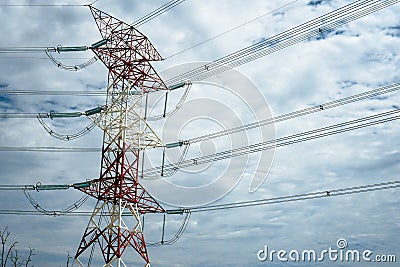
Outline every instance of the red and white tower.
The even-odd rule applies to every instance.
[[[134,249],[144,261],[144,266],[150,266],[150,262],[139,216],[146,213],[164,212],[164,210],[140,184],[138,180],[140,151],[150,147],[163,147],[162,142],[151,129],[144,119],[143,108],[144,96],[149,92],[168,89],[151,65],[151,61],[163,60],[162,58],[147,38],[135,28],[94,7],[90,6],[91,11],[103,39],[100,45],[93,45],[92,50],[109,70],[106,109],[101,122],[97,124],[104,131],[100,177],[92,182],[89,188],[80,189],[98,200],[75,255],[74,266],[86,266],[90,265],[94,251],[99,248],[104,260],[104,266],[127,266],[122,259],[123,253],[129,249]],[[129,212],[133,216],[123,217],[123,212]]]

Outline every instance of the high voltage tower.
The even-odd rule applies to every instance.
[[[162,90],[171,90],[164,83],[149,62],[162,60],[161,56],[147,38],[132,25],[126,23],[90,5],[90,9],[101,35],[102,39],[90,46],[45,48],[45,52],[57,67],[67,70],[78,70],[91,64],[98,59],[102,61],[109,71],[108,76],[107,99],[104,106],[88,110],[82,113],[59,113],[41,114],[37,116],[39,120],[52,136],[65,140],[70,140],[80,137],[92,128],[87,127],[84,131],[75,135],[64,136],[55,133],[43,122],[43,118],[71,117],[88,116],[99,127],[103,130],[103,140],[100,178],[87,182],[75,184],[75,188],[97,199],[97,203],[91,216],[75,255],[75,266],[90,266],[96,245],[98,245],[104,260],[105,266],[127,266],[122,259],[122,254],[130,247],[134,249],[143,260],[146,266],[150,266],[150,262],[139,216],[149,213],[164,213],[165,211],[161,206],[139,183],[140,154],[145,149],[165,146],[158,136],[150,127],[144,117],[145,95],[151,92]],[[50,54],[54,52],[67,52],[84,51],[89,49],[93,51],[96,57],[81,65],[69,67],[59,62]],[[126,223],[122,215],[127,210],[134,219],[133,225]],[[15,49],[14,52],[37,51],[41,49]],[[179,83],[171,88],[175,89],[189,85],[185,83]]]
[[[150,147],[162,147],[163,143],[149,126],[144,118],[144,95],[150,92],[168,89],[149,62],[163,59],[147,38],[132,26],[121,21],[102,11],[90,6],[91,11],[103,39],[91,49],[109,70],[106,109],[103,119],[96,123],[104,131],[100,178],[90,182],[90,187],[83,187],[81,190],[98,200],[75,256],[76,263],[80,266],[84,266],[81,260],[85,252],[90,252],[90,248],[98,243],[106,266],[125,266],[121,256],[128,247],[133,247],[145,262],[145,266],[149,266],[150,262],[140,220],[140,215],[150,213],[165,212],[158,202],[139,184],[139,159],[141,151]],[[134,225],[127,225],[121,214],[127,209],[135,219]]]
[[[400,0],[374,1],[356,1],[322,16],[197,68],[181,74],[166,81],[162,80],[150,62],[164,60],[145,35],[135,28],[182,2],[184,0],[173,0],[130,25],[96,8],[92,5],[88,5],[101,35],[101,40],[89,46],[66,47],[0,48],[3,53],[45,52],[52,62],[59,68],[75,72],[99,60],[108,68],[108,82],[105,105],[81,112],[61,113],[56,112],[33,114],[20,113],[8,114],[0,114],[4,118],[37,118],[50,135],[61,140],[69,141],[81,137],[97,126],[103,130],[103,138],[100,177],[86,182],[63,185],[0,186],[0,190],[10,190],[23,189],[29,200],[39,212],[49,215],[59,215],[72,214],[89,196],[98,199],[85,229],[74,258],[74,266],[90,266],[97,246],[103,256],[104,266],[127,266],[121,255],[132,247],[143,260],[145,266],[151,266],[141,222],[140,216],[148,213],[187,214],[184,223],[171,243],[181,235],[191,212],[199,212],[303,200],[330,196],[351,194],[400,187],[399,181],[368,185],[269,199],[206,206],[189,209],[165,210],[146,190],[139,182],[140,173],[146,178],[170,176],[178,169],[192,165],[192,159],[185,159],[184,154],[179,162],[143,170],[142,151],[151,148],[168,148],[186,146],[190,144],[271,124],[326,110],[399,90],[400,84],[387,85],[370,91],[256,122],[166,145],[148,123],[146,95],[158,91],[169,91],[181,88],[188,89],[193,81],[203,80],[233,68],[316,36],[329,34],[334,29],[352,21],[400,2]],[[399,109],[358,119],[247,146],[203,156],[196,160],[196,164],[202,164],[264,150],[310,140],[400,119]],[[58,213],[42,210],[29,194],[28,190],[56,190],[72,188],[82,191],[87,195],[72,206]],[[57,134],[46,124],[45,119],[76,117],[86,116],[93,122],[80,132],[70,135]],[[81,65],[69,66],[63,64],[53,57],[53,53],[73,52],[92,50],[96,56]],[[23,91],[3,90],[2,94],[77,95],[97,95],[99,93],[46,91]],[[61,148],[47,147],[31,147],[32,151],[54,151]],[[91,148],[77,148],[77,152],[91,152],[99,150]],[[0,211],[0,214],[12,214],[16,211]],[[18,151],[19,147],[9,148],[12,151]],[[5,146],[1,150],[8,150]]]

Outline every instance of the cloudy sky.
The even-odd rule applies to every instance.
[[[180,110],[164,121],[150,122],[166,143],[248,123],[364,92],[382,86],[399,82],[400,8],[398,4],[342,27],[325,38],[311,39],[239,67],[234,72],[194,84]],[[335,247],[339,237],[347,240],[349,249],[370,250],[375,254],[396,254],[399,262],[400,198],[398,189],[387,190],[332,198],[210,212],[193,213],[183,236],[175,245],[148,249],[153,266],[310,266],[309,262],[258,261],[257,252],[265,247],[276,250],[322,250]],[[225,203],[290,195],[398,180],[400,152],[399,124],[395,121],[380,125],[276,149],[272,152],[218,162],[205,166],[185,169],[168,178],[166,182],[185,188],[211,187],[201,200],[184,189],[177,197],[161,191],[162,181],[143,181],[168,209],[167,203],[186,206],[221,198],[216,203]],[[166,79],[199,64],[217,59],[352,2],[347,0],[329,1],[298,0],[292,1],[188,0],[139,28],[151,41],[165,60],[153,64],[162,77]],[[0,6],[0,47],[54,47],[58,45],[89,45],[101,39],[88,7],[54,7]],[[99,61],[77,73],[58,69],[44,53],[10,54],[0,53],[0,90],[105,91],[108,72]],[[100,169],[100,153],[0,152],[0,184],[68,184],[98,177]],[[30,247],[35,248],[34,265],[43,267],[66,266],[67,251],[74,255],[89,217],[63,217],[0,215],[0,227],[8,226],[21,252]],[[397,92],[276,124],[271,128],[251,131],[190,146],[187,158],[238,147],[387,111],[398,109],[400,97]],[[80,139],[69,142],[60,141],[49,136],[36,119],[0,119],[0,147],[101,147],[103,133],[97,128]],[[0,113],[72,112],[85,110],[104,104],[105,96],[0,95]],[[135,21],[168,1],[98,0],[94,6],[128,23]],[[82,197],[81,192],[68,191],[31,193],[46,210],[61,210]],[[21,191],[0,191],[0,209],[34,210]],[[75,133],[91,122],[85,118],[47,121],[56,132]],[[147,215],[145,219],[145,234],[148,242],[160,241],[163,215]],[[87,4],[82,1],[20,0],[1,0],[0,4]],[[80,64],[94,56],[89,52],[56,56],[66,65]],[[173,236],[183,219],[180,215],[167,215],[166,238]],[[153,116],[163,110],[163,94],[155,94],[151,100]],[[266,180],[255,193],[249,193],[249,184],[254,177],[263,177],[267,174]],[[161,155],[159,149],[148,153],[147,168],[160,163]],[[258,17],[262,18],[184,52],[180,52]],[[362,266],[362,263],[333,262],[326,260],[314,265],[335,266]],[[168,109],[173,110],[183,93],[179,91],[171,94]],[[140,263],[129,250],[124,255],[129,266]],[[223,190],[232,189],[228,194],[212,187],[212,181],[222,181]],[[172,161],[180,157],[178,149],[169,151],[168,159]],[[80,210],[91,211],[95,201],[89,199]],[[396,266],[388,262],[369,266]]]

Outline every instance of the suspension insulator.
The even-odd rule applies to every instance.
[[[90,109],[86,111],[85,110],[85,115],[88,116],[96,114],[101,112],[103,108],[104,107],[99,106],[101,107],[92,108],[94,109]]]
[[[75,189],[87,188],[90,187],[90,182],[83,182],[79,183],[76,183],[72,184],[72,187]]]
[[[183,82],[176,84],[168,87],[169,90],[174,90],[185,86],[186,84],[186,82]]]
[[[184,213],[184,209],[178,209],[174,210],[166,210],[166,213],[169,214],[178,214],[182,215]]]
[[[51,111],[49,115],[49,116],[51,119],[56,118],[66,118],[79,117],[83,114],[80,112],[63,113],[57,113],[53,111]]]
[[[182,141],[177,142],[168,144],[166,144],[167,149],[168,148],[172,148],[180,146],[181,146],[185,143]]]
[[[69,186],[67,185],[38,185],[40,184],[36,185],[36,190],[65,190],[69,188]]]
[[[102,39],[104,40],[101,40],[91,45],[91,48],[98,48],[106,44],[108,40],[106,39]]]
[[[59,46],[58,45],[57,50],[58,53],[63,52],[72,52],[85,51],[89,48],[86,46],[69,47],[65,47]]]

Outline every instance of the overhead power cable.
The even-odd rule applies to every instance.
[[[235,30],[251,23],[264,17],[288,6],[300,0],[294,0],[283,5],[275,9],[255,18],[248,21],[235,27],[225,31],[221,33],[189,47],[185,49],[175,53],[165,58],[166,59],[176,56],[201,45],[217,38]],[[131,25],[135,27],[139,27],[158,16],[164,13],[170,9],[176,6],[185,1],[186,0],[172,0],[139,19]],[[33,58],[31,57],[8,57],[0,56],[0,58],[14,58]],[[42,59],[47,60],[49,57],[33,57],[35,59]],[[64,59],[91,59],[89,58],[61,58]],[[94,3],[89,4],[93,5]]]
[[[38,191],[36,192],[42,191],[63,190],[67,190],[71,188],[81,190],[79,189],[91,187],[90,186],[90,182],[88,181],[84,181],[86,182],[80,182],[72,184],[44,184],[44,185],[39,182],[33,185],[20,185],[4,184],[0,185],[0,190],[11,191],[19,190],[28,191]]]
[[[358,94],[311,107],[288,113],[284,114],[257,122],[250,123],[245,125],[197,137],[187,140],[190,143],[194,143],[209,139],[216,138],[229,134],[231,134],[250,129],[267,125],[273,123],[279,122],[313,113],[347,104],[388,93],[396,91],[400,89],[400,83],[395,83]],[[0,151],[17,151],[52,152],[97,152],[101,150],[95,148],[71,148],[49,147],[0,147]],[[7,118],[17,117],[36,118],[38,114],[34,113],[0,113],[0,117]],[[176,169],[175,168],[169,173],[175,173]]]
[[[27,59],[44,60],[49,60],[49,58],[47,55],[46,57],[42,56],[16,56],[12,55],[6,56],[0,55],[0,59]],[[87,60],[91,59],[91,57],[58,57],[59,60]]]
[[[264,15],[259,16],[239,25],[232,28],[214,36],[207,39],[203,41],[193,45],[187,48],[173,54],[164,59],[168,59],[183,53],[194,48],[213,40],[224,35],[240,28],[251,23],[264,17],[275,12],[284,8],[294,3],[299,1],[300,0],[295,0],[287,3],[273,10],[263,14]]]
[[[36,4],[32,3],[28,4],[0,4],[0,6],[9,7],[80,7],[93,5],[95,3],[100,0],[96,0],[86,4],[54,4],[56,3],[50,4]]]
[[[163,5],[146,15],[132,23],[131,25],[135,27],[138,27],[144,24],[158,16],[168,11],[169,10],[185,1],[186,0],[172,0]]]
[[[311,199],[315,199],[332,197],[379,191],[398,188],[400,187],[400,180],[396,180],[381,183],[369,184],[359,186],[336,189],[328,190],[323,190],[314,192],[270,198],[248,201],[236,202],[214,205],[190,208],[184,208],[177,210],[167,210],[165,213],[176,214],[213,211],[218,210],[230,209],[266,205],[277,204],[281,203],[302,201]],[[0,210],[0,215],[45,215],[35,210],[2,209],[4,210]],[[70,213],[64,214],[62,216],[92,216],[92,211],[74,211]],[[124,212],[122,216],[132,216],[131,212]]]
[[[272,37],[268,38],[216,60],[199,67],[176,76],[165,81],[166,85],[171,85],[186,81],[194,82],[204,80],[215,75],[257,59],[303,41],[311,39],[318,36],[325,36],[333,31],[333,30],[350,22],[378,11],[398,3],[400,0],[389,0],[385,1],[377,0],[359,0],[331,12],[290,29]]]
[[[49,118],[53,119],[54,118],[67,118],[80,117],[84,115],[89,116],[93,115],[98,113],[90,114],[92,113],[79,112],[59,113],[53,112],[53,111],[49,113],[25,113],[21,112],[17,113],[0,113],[0,118],[36,118],[40,119]],[[105,105],[100,107],[96,108],[96,112],[98,109],[99,113],[106,109]]]
[[[89,197],[89,195],[84,196],[66,208],[61,210],[48,210],[44,208],[36,202],[29,192],[27,190],[23,190],[24,193],[26,197],[33,207],[39,212],[45,215],[52,216],[61,216],[72,212],[78,209],[86,202]]]
[[[1,146],[0,148],[0,152],[69,152],[79,153],[86,152],[101,152],[101,148],[85,147],[43,147],[37,146],[33,147],[13,146]]]
[[[87,110],[83,112],[67,112],[62,113],[51,111],[48,113],[36,113],[38,114],[30,113],[0,113],[0,118],[33,118],[37,118],[39,122],[43,127],[51,136],[60,140],[67,141],[74,140],[83,136],[87,134],[95,128],[96,124],[98,124],[104,116],[106,112],[107,106],[98,106],[98,107]],[[95,115],[96,115],[92,120],[92,122],[81,130],[75,133],[71,134],[61,134],[53,130],[44,120],[50,118],[50,119],[59,118],[75,118],[83,116],[89,117]]]
[[[244,125],[208,134],[201,136],[196,137],[186,140],[190,143],[194,143],[203,141],[209,139],[217,138],[223,136],[236,133],[243,131],[268,125],[307,115],[314,113],[323,111],[348,104],[379,96],[385,94],[389,93],[394,92],[400,89],[400,83],[393,83],[395,84],[388,85],[370,90],[365,92],[347,97],[324,103],[288,113],[277,116],[259,121],[254,122]]]
[[[0,53],[42,53],[50,49],[55,51],[55,48],[49,47],[0,47]]]
[[[70,91],[62,90],[64,91],[44,90],[9,90],[5,89],[7,90],[0,90],[0,94],[7,95],[51,95],[72,96],[106,96],[108,92],[104,91],[80,91],[74,90]]]
[[[17,191],[24,190],[35,190],[35,185],[0,185],[0,190],[5,191],[10,191],[19,190]]]
[[[243,155],[297,143],[337,134],[387,122],[399,119],[400,110],[393,110],[391,111],[385,112],[370,116],[313,130],[268,141],[243,147],[241,147],[214,154],[206,155],[198,158],[182,160],[178,162],[169,164],[164,166],[160,166],[144,170],[145,176],[153,177],[161,173],[161,170],[166,173],[175,173],[177,169],[187,167],[193,166],[193,164],[198,165]],[[27,147],[17,146],[13,147],[1,146],[0,151],[14,152],[100,152],[101,148],[65,147]]]
[[[146,176],[153,177],[162,173],[174,172],[179,168],[192,167],[190,166],[199,165],[240,156],[280,147],[316,139],[362,128],[400,119],[400,110],[394,110],[385,112],[370,116],[333,125],[291,135],[280,138],[274,139],[259,143],[242,147],[235,148],[225,151],[206,155],[196,158],[187,159],[182,161],[152,168],[144,170],[145,178]]]
[[[15,118],[37,118],[38,114],[39,113],[0,113],[0,118],[8,118],[6,119]]]
[[[79,131],[75,133],[71,134],[61,134],[57,132],[56,132],[46,123],[45,123],[43,119],[39,117],[37,117],[40,123],[50,136],[51,136],[57,139],[65,141],[71,141],[77,139],[86,135],[95,128],[96,124],[97,123],[104,117],[102,116],[98,116],[94,121]]]
[[[57,113],[53,111],[47,114],[40,114],[36,117],[45,130],[53,137],[57,139],[65,141],[69,141],[77,139],[87,134],[94,129],[96,125],[101,121],[104,116],[106,112],[107,108],[106,106],[100,106],[81,112]],[[84,115],[88,117],[95,115],[91,123],[78,132],[71,134],[61,134],[53,130],[42,118],[74,118],[79,117]]]
[[[89,4],[0,4],[0,6],[7,7],[78,7],[89,6]]]
[[[182,236],[187,227],[190,218],[191,212],[189,211],[184,211],[186,212],[182,212],[182,214],[185,213],[185,216],[179,228],[173,237],[167,240],[164,240],[164,236],[165,218],[165,213],[164,216],[163,229],[163,233],[162,240],[157,242],[151,243],[152,242],[147,243],[146,241],[146,245],[150,247],[158,247],[164,245],[172,245],[176,243]]]
[[[72,65],[66,65],[64,64],[54,57],[53,56],[49,51],[45,51],[45,52],[48,57],[52,62],[54,65],[61,69],[71,71],[78,71],[83,69],[95,63],[95,62],[99,59],[95,56],[91,58],[85,62],[80,64]]]
[[[400,187],[400,180],[396,180],[398,181],[385,182],[345,188],[329,190],[300,194],[293,195],[281,197],[261,199],[258,200],[238,202],[207,206],[191,208],[190,210],[192,213],[196,212],[200,212],[222,210],[227,209],[249,207],[263,205],[267,205],[281,203],[291,202],[314,199],[330,197],[348,195],[369,192],[391,189]]]
[[[234,133],[268,125],[272,123],[279,122],[326,110],[348,104],[379,96],[385,94],[397,91],[400,89],[400,82],[373,89],[362,93],[343,98],[306,108],[259,121],[240,126],[201,136],[200,136],[187,140],[191,143],[201,142],[206,139],[215,138]],[[0,90],[0,94],[21,95],[80,95],[84,96],[95,95],[106,95],[106,92],[100,91],[36,91],[14,90]],[[0,118],[37,118],[39,113],[0,113]],[[181,102],[186,98],[188,90],[186,90],[182,98],[177,105],[178,108],[182,104]],[[154,120],[154,118],[152,117],[147,120]]]
[[[0,47],[0,53],[41,53],[45,52],[52,62],[57,66],[64,69],[76,71],[86,67],[94,63],[98,59],[95,57],[90,59],[86,62],[80,65],[71,66],[67,66],[56,60],[50,53],[53,52],[64,52],[67,50],[60,50],[59,47]],[[144,24],[169,10],[185,1],[186,0],[172,0],[139,19],[134,22],[131,26],[138,27]],[[46,7],[69,6],[89,6],[97,2],[97,0],[89,4],[0,4],[0,6],[16,7],[20,7],[24,6],[31,7],[35,6],[38,7]],[[81,49],[70,51],[84,51],[84,47],[80,47]],[[86,50],[91,47],[86,47]]]

